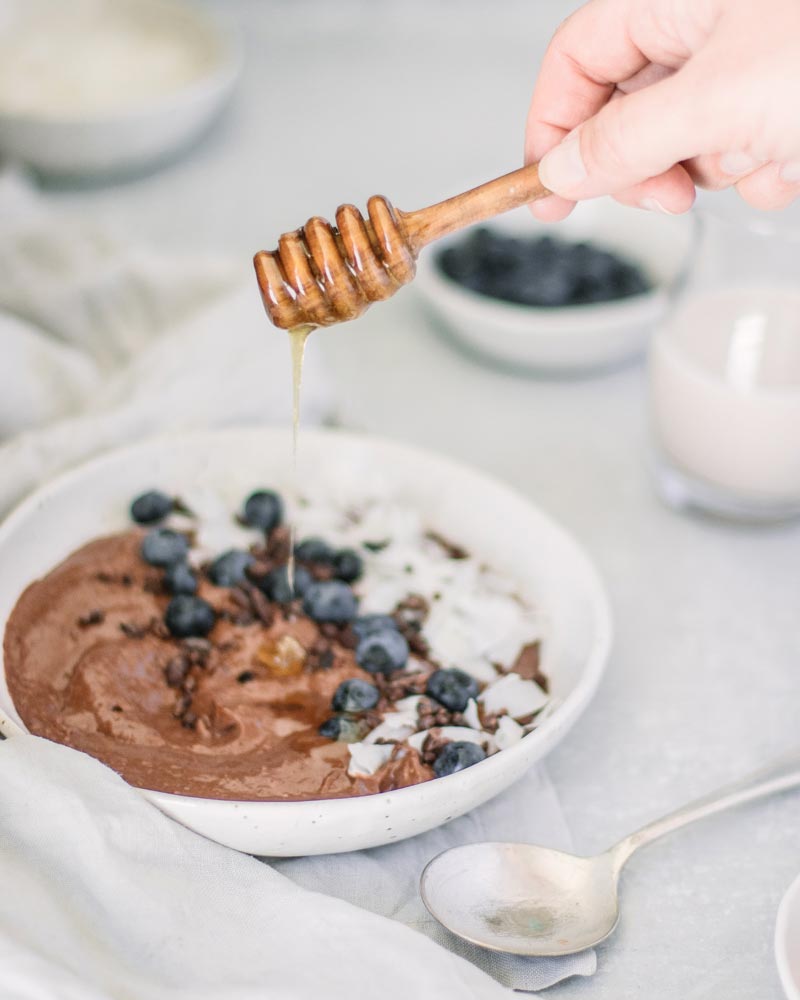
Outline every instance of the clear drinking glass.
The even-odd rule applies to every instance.
[[[697,213],[698,229],[694,267],[670,314],[653,339],[649,360],[649,404],[654,447],[654,474],[659,493],[670,506],[751,521],[769,521],[800,515],[800,228],[789,225],[785,216],[766,217],[744,212],[732,217],[705,210]]]

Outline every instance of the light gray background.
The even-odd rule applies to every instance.
[[[600,850],[620,834],[798,742],[800,640],[798,636],[800,527],[745,530],[680,517],[660,507],[646,473],[646,428],[642,366],[583,381],[539,381],[498,373],[459,354],[427,321],[412,288],[351,326],[317,334],[309,350],[323,352],[340,389],[343,420],[350,425],[429,446],[473,463],[514,484],[573,531],[595,557],[610,589],[619,630],[607,677],[590,710],[547,761],[579,850]],[[417,208],[519,165],[525,114],[538,63],[549,35],[570,6],[555,0],[517,2],[217,0],[215,6],[245,27],[247,62],[243,85],[229,113],[192,153],[153,175],[98,189],[51,190],[52,197],[162,246],[221,248],[247,257],[314,213],[329,215],[342,200],[363,204],[370,193],[386,193],[399,207]],[[781,995],[772,955],[773,919],[782,893],[800,869],[800,796],[788,796],[698,825],[650,849],[634,861],[625,877],[622,926],[600,953],[600,971],[593,980],[564,983],[547,994],[554,998],[773,1000]]]

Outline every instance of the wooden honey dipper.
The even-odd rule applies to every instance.
[[[521,206],[550,194],[539,181],[537,164],[531,164],[434,205],[412,212],[397,211],[385,197],[376,195],[368,200],[368,220],[354,205],[344,204],[336,211],[336,227],[321,217],[312,217],[303,228],[280,236],[276,251],[258,251],[254,263],[262,298],[272,324],[288,330],[302,325],[327,326],[356,318],[373,302],[386,299],[414,278],[419,251],[431,242],[464,227]]]

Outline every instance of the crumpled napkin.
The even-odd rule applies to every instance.
[[[494,801],[443,828],[397,845],[348,855],[285,860],[270,865],[210,842],[163,816],[110,769],[82,753],[27,735],[0,742],[0,964],[3,997],[15,1000],[316,1000],[323,995],[330,1000],[406,1000],[410,997],[462,1000],[511,996],[510,992],[477,967],[481,965],[502,983],[531,991],[574,974],[590,975],[595,969],[594,953],[558,960],[526,960],[490,954],[456,941],[424,915],[415,887],[423,863],[447,846],[505,833],[563,846],[566,834],[549,782],[537,771]]]
[[[570,840],[554,792],[541,769],[471,814],[412,840],[353,854],[262,863],[212,843],[166,819],[107,768],[83,754],[25,735],[0,744],[0,995],[11,1000],[277,1000],[333,1000],[497,997],[510,995],[479,967],[507,986],[536,991],[572,975],[591,975],[597,966],[594,952],[558,960],[524,960],[485,952],[456,940],[427,915],[418,896],[417,881],[425,862],[448,846],[484,839],[528,840],[568,849]],[[5,172],[0,181],[0,514],[46,478],[101,450],[167,429],[275,420],[286,423],[291,403],[288,344],[266,324],[251,273],[238,263],[195,256],[172,257],[130,244],[88,224],[53,212],[20,174]],[[304,376],[303,421],[316,422],[331,413],[335,396],[311,354]]]
[[[28,735],[0,743],[0,964],[3,996],[12,1000],[251,1000],[293,998],[380,998],[402,1000],[417,996],[455,999],[505,997],[508,992],[471,965],[403,926],[329,897],[302,889],[264,864],[199,837],[161,815],[109,769],[85,755]]]

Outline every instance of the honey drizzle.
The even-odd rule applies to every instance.
[[[298,448],[302,375],[306,341],[309,335],[315,327],[309,323],[289,329],[292,375],[292,415],[293,425],[292,448],[292,494],[293,506],[297,509],[299,501]],[[290,550],[287,571],[289,588],[293,591],[294,585],[295,563],[294,549],[296,540],[296,525],[293,517],[290,526]]]

